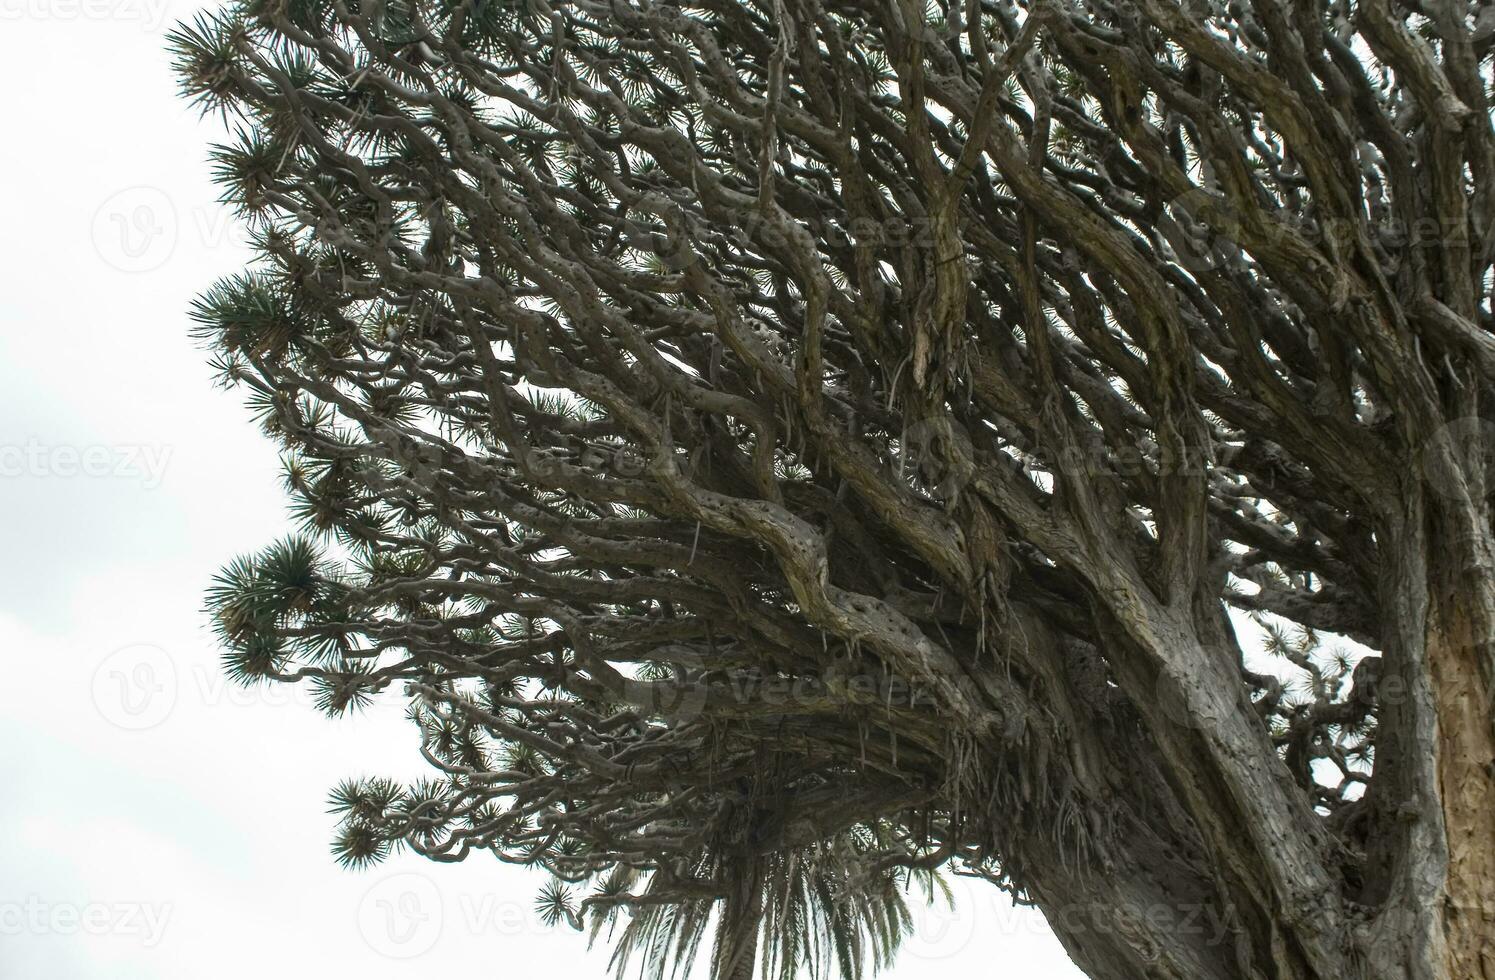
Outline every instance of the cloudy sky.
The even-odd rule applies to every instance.
[[[188,341],[185,311],[195,292],[242,265],[246,254],[209,181],[203,157],[215,130],[175,97],[161,34],[193,9],[188,0],[0,0],[0,30],[8,43],[0,67],[7,121],[0,166],[7,228],[0,249],[0,507],[7,513],[0,562],[0,875],[0,980],[229,980],[330,975],[426,980],[446,969],[468,978],[604,977],[608,955],[574,932],[544,928],[531,910],[539,878],[489,860],[438,866],[407,857],[361,874],[340,870],[330,858],[326,792],[339,778],[368,772],[407,778],[420,772],[414,739],[393,703],[356,719],[328,722],[292,688],[250,693],[225,686],[200,609],[203,587],[224,560],[278,537],[286,525],[275,454],[231,395],[213,388],[201,353]],[[1079,977],[1036,913],[1016,909],[991,886],[956,881],[957,908],[919,909],[917,932],[889,977],[899,980],[950,976],[1068,980]]]

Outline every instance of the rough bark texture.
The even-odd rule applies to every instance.
[[[226,568],[209,599],[235,677],[312,683],[331,714],[403,689],[434,777],[410,788],[370,779],[338,788],[340,858],[361,865],[402,845],[444,861],[480,852],[549,869],[569,886],[545,893],[556,920],[628,918],[622,944],[663,971],[718,920],[719,980],[809,968],[864,973],[897,945],[902,884],[950,864],[1033,899],[1091,977],[1188,980],[1495,980],[1495,548],[1487,471],[1494,389],[1495,134],[1488,104],[1495,6],[1451,0],[1095,0],[574,2],[249,0],[181,29],[173,40],[186,94],[235,119],[237,139],[214,152],[218,179],[257,232],[259,264],[206,292],[193,313],[227,383],[245,388],[267,432],[284,444],[299,534]]]
[[[1446,931],[1451,976],[1495,980],[1495,731],[1491,725],[1491,665],[1495,663],[1495,598],[1490,534],[1480,526],[1480,515],[1462,530],[1475,532],[1430,558],[1431,594],[1425,646],[1433,693],[1437,730],[1437,785],[1448,854],[1447,883],[1444,890]]]

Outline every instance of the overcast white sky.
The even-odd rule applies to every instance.
[[[287,526],[273,447],[258,436],[235,396],[216,390],[188,335],[185,311],[195,293],[246,260],[234,228],[216,200],[203,159],[215,130],[176,98],[161,34],[195,7],[187,0],[0,0],[0,87],[7,110],[0,187],[7,200],[0,259],[0,585],[0,980],[231,980],[322,975],[422,979],[447,971],[471,978],[605,977],[608,954],[569,930],[543,928],[531,911],[540,878],[486,859],[438,866],[406,856],[363,874],[340,870],[330,858],[326,792],[339,778],[366,772],[408,777],[420,771],[414,739],[394,704],[349,722],[322,719],[292,688],[252,694],[225,686],[200,610],[203,588],[224,560],[278,536]],[[957,881],[958,908],[921,910],[917,933],[888,977],[903,980],[952,976],[1067,980],[1080,977],[1036,913],[1015,909],[991,886]]]

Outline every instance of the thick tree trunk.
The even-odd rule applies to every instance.
[[[1410,977],[1434,980],[1495,980],[1495,741],[1490,696],[1495,647],[1495,562],[1480,465],[1449,453],[1455,446],[1434,444],[1429,451],[1443,453],[1436,472],[1411,475],[1404,488],[1404,510],[1384,521],[1381,530],[1381,593],[1384,659],[1375,778],[1367,794],[1372,823],[1364,886],[1357,900],[1379,911],[1360,937],[1372,977]]]
[[[1122,692],[1096,692],[1075,677],[1055,676],[1045,682],[1063,730],[1071,734],[1067,760],[1084,826],[1102,828],[1095,861],[1048,841],[1023,849],[1018,874],[1074,961],[1092,977],[1126,980],[1281,977],[1349,977],[1338,881],[1327,880],[1316,905],[1278,897],[1308,878],[1328,875],[1327,834],[1316,833],[1307,807],[1275,827],[1258,817],[1262,807],[1292,807],[1295,801],[1284,769],[1262,764],[1273,753],[1244,693],[1232,710],[1187,703],[1174,684],[1160,682],[1136,649],[1124,657],[1118,650],[1130,641],[1118,630],[1107,660],[1133,667],[1120,673]],[[1025,643],[1059,642],[1039,624],[1022,622]],[[1195,645],[1196,667],[1213,657],[1226,664],[1225,651],[1210,652]],[[1253,751],[1260,771],[1252,775],[1245,761]],[[1064,823],[1062,808],[1049,822]]]
[[[1470,653],[1490,654],[1489,639],[1477,639],[1460,603],[1438,615],[1429,631],[1427,647],[1438,711],[1437,777],[1447,850],[1447,876],[1443,899],[1444,929],[1448,947],[1449,977],[1476,980],[1495,980],[1495,778],[1495,740],[1491,734],[1486,688]]]
[[[1228,624],[1216,609],[1197,613],[1190,625],[1171,622],[1174,650],[1141,649],[1148,626],[1118,623],[1108,653],[1126,697],[1103,709],[1075,697],[1064,702],[1081,796],[1116,824],[1101,868],[1035,847],[1023,868],[1032,895],[1077,965],[1098,980],[1495,980],[1495,729],[1491,723],[1488,671],[1495,660],[1495,565],[1488,525],[1464,516],[1455,535],[1448,526],[1463,513],[1436,499],[1382,533],[1382,591],[1386,627],[1376,777],[1353,841],[1336,840],[1274,757],[1242,686],[1238,704],[1208,698],[1233,689],[1224,673],[1240,662]]]
[[[1235,825],[1237,808],[1225,797],[1217,797],[1213,825],[1203,832],[1172,785],[1178,780],[1156,767],[1162,755],[1139,734],[1135,739],[1110,738],[1111,763],[1125,788],[1122,823],[1107,844],[1109,864],[1099,869],[1066,862],[1061,854],[1030,868],[1035,899],[1075,962],[1091,977],[1122,980],[1241,980],[1264,977],[1322,980],[1352,978],[1348,946],[1342,919],[1328,919],[1340,898],[1326,893],[1322,912],[1327,921],[1305,922],[1304,916],[1270,901],[1267,869],[1243,865],[1248,844],[1226,850],[1219,841]],[[1306,949],[1305,934],[1319,947]]]
[[[1491,708],[1491,666],[1495,661],[1495,548],[1482,514],[1467,508],[1467,501],[1444,501],[1435,510],[1429,555],[1429,606],[1424,644],[1436,711],[1436,780],[1447,851],[1447,873],[1443,893],[1443,915],[1451,977],[1475,980],[1495,980],[1495,736]]]
[[[1091,751],[1101,754],[1115,792],[1128,795],[1115,836],[1107,845],[1107,863],[1093,868],[1052,851],[1039,855],[1027,869],[1034,884],[1030,892],[1071,957],[1090,977],[1124,980],[1184,980],[1237,976],[1235,923],[1230,921],[1209,873],[1203,842],[1163,775],[1148,761],[1156,755],[1139,727],[1123,722],[1104,729]]]

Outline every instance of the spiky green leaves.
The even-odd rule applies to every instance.
[[[335,18],[335,4],[329,0],[247,0],[244,5],[245,14],[262,22],[271,22],[276,15],[284,15],[289,22],[311,34],[320,34],[330,29]]]
[[[336,663],[350,649],[346,629],[345,588],[330,571],[314,545],[305,538],[291,537],[275,543],[258,555],[238,558],[218,574],[208,592],[207,605],[224,650],[225,669],[235,682],[251,684],[278,675],[293,653],[312,663]],[[360,668],[344,666],[335,679],[338,693],[328,696],[327,705],[341,710],[362,701],[348,689],[367,677]]]
[[[291,301],[271,276],[261,273],[242,273],[220,281],[199,297],[192,306],[191,316],[198,326],[193,335],[224,349],[254,357],[280,357],[294,342],[309,335],[310,323],[292,310]]]
[[[270,204],[269,195],[283,178],[291,153],[289,145],[259,130],[240,128],[236,134],[236,143],[215,146],[211,154],[214,180],[222,189],[220,200],[239,211],[242,216],[263,212]]]
[[[333,852],[338,861],[346,867],[361,869],[380,862],[393,851],[397,838],[390,834],[391,817],[403,795],[400,787],[389,779],[375,778],[342,781],[329,796],[329,812],[342,816],[342,820],[332,846]]]
[[[332,851],[338,863],[349,869],[361,870],[379,863],[391,853],[393,845],[390,839],[371,826],[360,824],[347,824],[339,828],[333,842]]]
[[[231,9],[222,13],[201,13],[190,23],[181,23],[167,35],[167,46],[173,58],[173,67],[180,81],[180,90],[184,96],[207,111],[227,112],[236,91],[235,84],[237,62],[246,39],[246,28],[243,20]]]
[[[560,882],[552,880],[543,887],[535,903],[535,909],[542,922],[548,926],[554,927],[564,922],[580,929],[580,922],[573,904],[570,889]]]
[[[348,7],[352,14],[364,16],[382,42],[396,46],[409,44],[422,38],[425,34],[414,0],[349,0]]]
[[[316,707],[330,717],[364,709],[373,702],[376,682],[371,669],[365,665],[354,662],[347,670],[331,671],[312,680]]]
[[[464,49],[487,56],[496,55],[521,39],[526,31],[544,30],[548,22],[546,6],[538,0],[438,0],[435,6],[441,17],[451,17],[450,25],[460,39]]]
[[[261,588],[265,590],[270,605],[277,614],[304,613],[311,609],[320,596],[325,595],[332,582],[323,575],[320,556],[310,541],[300,537],[290,537],[272,545],[261,555],[257,570]]]
[[[471,834],[474,828],[510,825],[517,834],[529,829],[523,818],[508,814],[491,804],[466,811],[459,820],[450,809],[451,784],[441,779],[424,779],[405,787],[381,776],[341,781],[329,796],[329,812],[340,818],[332,849],[337,861],[356,870],[376,864],[405,846],[424,853],[436,847],[456,833]]]
[[[641,980],[662,980],[688,974],[713,921],[738,916],[756,952],[757,975],[776,980],[865,977],[891,962],[892,955],[912,928],[908,900],[910,874],[902,868],[869,873],[861,859],[883,842],[884,827],[856,826],[819,845],[766,855],[709,852],[689,871],[694,877],[713,881],[729,899],[703,898],[664,904],[650,902],[664,881],[622,869],[605,877],[589,898],[593,936],[625,914],[628,922],[618,938],[612,964],[621,980],[635,963]],[[944,884],[928,873],[920,878],[928,898]],[[723,937],[717,933],[719,955]]]

